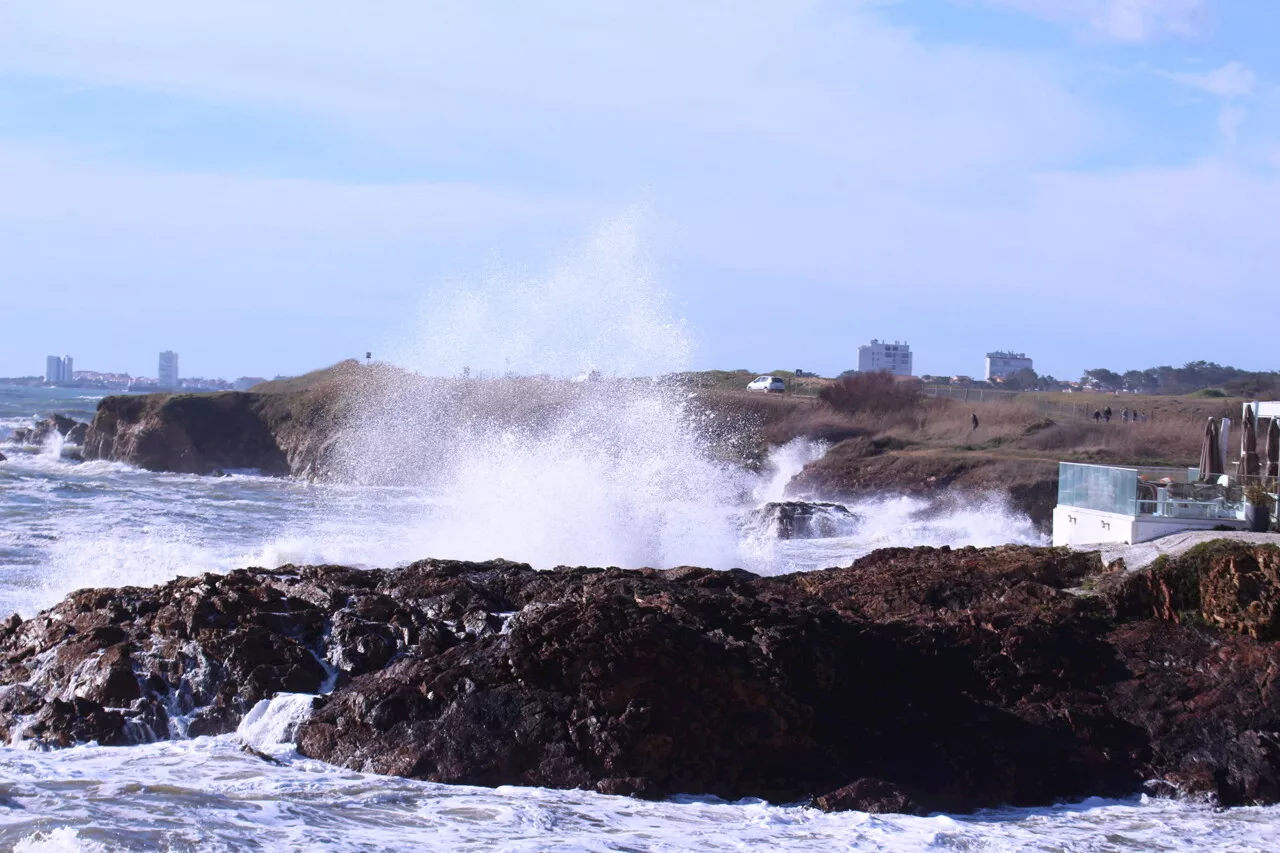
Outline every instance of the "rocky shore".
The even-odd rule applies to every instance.
[[[566,568],[541,573],[519,563],[424,561],[400,569],[362,571],[334,566],[248,570],[180,579],[159,587],[78,591],[45,613],[0,624],[0,734],[9,742],[57,748],[92,739],[105,745],[228,732],[259,702],[280,692],[323,693],[296,737],[302,754],[360,770],[454,783],[538,785],[654,797],[683,793],[813,802],[822,808],[882,811],[961,811],[1002,804],[1029,805],[1150,790],[1163,794],[1210,795],[1223,805],[1280,802],[1280,548],[1216,542],[1140,571],[1105,570],[1096,555],[1024,547],[882,550],[844,568],[780,577],[682,567],[668,571]]]
[[[432,399],[462,423],[471,418],[510,419],[514,407],[523,416],[511,420],[527,425],[572,397],[571,386],[541,384],[532,378],[520,389],[492,388],[491,384],[403,377],[392,369],[346,362],[306,376],[259,386],[253,391],[104,397],[83,438],[84,458],[125,462],[148,470],[207,475],[249,468],[264,474],[319,479],[335,475],[338,438],[362,399],[393,424],[401,407],[412,408],[414,399]],[[976,500],[998,492],[1015,512],[1027,515],[1042,531],[1048,531],[1057,495],[1057,462],[1048,459],[962,448],[919,448],[886,436],[830,434],[822,419],[812,414],[816,400],[761,400],[759,395],[702,393],[697,402],[713,423],[731,425],[713,441],[717,458],[745,465],[758,464],[772,445],[799,436],[833,443],[824,457],[808,465],[791,484],[787,494],[813,501],[850,501],[885,495],[912,495],[935,501]],[[776,419],[807,412],[813,424],[801,417],[793,432],[781,430],[754,408],[768,402],[766,414]]]

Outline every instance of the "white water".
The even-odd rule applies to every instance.
[[[248,725],[235,735],[124,748],[83,747],[46,754],[0,749],[0,850],[39,851],[477,851],[574,851],[881,851],[887,853],[934,851],[1125,853],[1132,851],[1271,853],[1280,847],[1277,809],[1248,808],[1221,812],[1194,803],[1142,798],[1125,801],[1094,800],[1042,809],[998,810],[967,816],[877,816],[860,813],[826,814],[804,807],[686,797],[655,803],[583,792],[509,787],[490,789],[441,785],[353,773],[300,757],[286,745],[261,736],[253,743],[271,762],[241,749]],[[284,696],[263,712],[263,719],[296,719],[296,698]]]
[[[628,222],[613,224],[542,277],[508,274],[426,299],[422,317],[391,349],[400,363],[436,378],[386,383],[366,399],[343,448],[343,483],[317,485],[245,475],[217,479],[149,473],[113,463],[74,464],[58,451],[4,446],[10,461],[0,464],[0,610],[31,614],[78,587],[158,583],[179,575],[290,562],[390,566],[425,557],[506,557],[534,563],[743,566],[766,574],[841,565],[881,545],[1039,543],[1043,537],[999,500],[943,510],[906,498],[863,502],[850,507],[861,519],[847,537],[780,542],[742,524],[751,507],[784,497],[785,484],[823,449],[801,441],[776,450],[758,476],[718,462],[710,448],[717,429],[675,384],[634,379],[687,367],[691,347],[681,324],[668,313]],[[753,851],[961,851],[1280,850],[1276,808],[1217,813],[1193,803],[1137,800],[949,817],[828,815],[798,806],[685,798],[659,803],[544,789],[450,787],[353,773],[298,757],[287,741],[310,705],[308,697],[281,696],[254,709],[234,736],[113,749],[88,746],[46,754],[0,748],[0,850],[52,851],[144,850]],[[87,400],[63,393],[0,389],[0,437],[50,411],[85,411]],[[590,369],[602,371],[600,382],[563,382]],[[455,379],[468,366],[474,381]]]

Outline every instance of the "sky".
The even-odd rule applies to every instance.
[[[379,348],[439,290],[515,268],[535,275],[630,211],[648,268],[692,337],[691,367],[839,371],[857,365],[857,346],[873,338],[909,341],[918,373],[979,375],[988,349],[1026,351],[1040,372],[1068,379],[1099,365],[1120,370],[1201,359],[1268,370],[1280,211],[1280,3],[1251,0],[715,0],[455,0],[273,0],[186,4],[136,0],[10,0],[0,6],[0,376],[42,373],[45,354],[73,354],[77,367],[154,376],[158,351],[179,351],[183,376],[291,375]]]

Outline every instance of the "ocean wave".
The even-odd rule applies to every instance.
[[[335,851],[396,850],[457,851],[779,851],[986,851],[1129,851],[1261,853],[1280,849],[1280,807],[1242,808],[1222,812],[1195,802],[1145,798],[1118,801],[1095,799],[1047,808],[994,810],[971,815],[871,815],[857,812],[828,814],[798,805],[775,805],[756,800],[733,802],[691,796],[651,802],[585,792],[511,787],[492,789],[443,785],[357,773],[303,758],[285,744],[264,743],[271,761],[244,751],[242,734],[129,747],[83,747],[47,753],[0,749],[0,775],[10,807],[0,825],[0,846],[21,850],[208,850]]]

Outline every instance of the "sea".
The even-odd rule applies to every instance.
[[[372,382],[343,422],[325,481],[264,477],[249,469],[205,477],[150,472],[117,462],[79,461],[79,449],[56,439],[41,446],[14,444],[12,432],[54,412],[89,421],[100,397],[77,389],[0,387],[0,614],[32,616],[78,588],[158,584],[177,577],[244,567],[318,563],[390,568],[423,558],[512,559],[547,569],[558,565],[744,568],[771,575],[845,565],[880,546],[1045,544],[1045,537],[999,497],[946,505],[890,496],[823,511],[813,539],[782,539],[768,504],[784,499],[790,479],[827,448],[801,439],[776,447],[754,468],[724,461],[724,439],[751,425],[701,410],[690,388],[658,378],[689,369],[697,356],[696,337],[671,305],[630,213],[610,221],[533,273],[513,265],[430,289],[373,350],[414,380]],[[734,851],[740,853],[787,851],[1053,851],[1129,853],[1140,851],[1280,852],[1280,808],[1214,809],[1209,803],[1139,797],[926,817],[819,812],[801,803],[727,802],[690,793],[660,802],[541,788],[448,786],[352,772],[301,757],[289,741],[311,698],[285,694],[256,706],[233,735],[109,748],[89,744],[48,753],[0,745],[0,851]],[[422,377],[467,377],[465,397],[434,394]],[[767,328],[742,331],[765,343]]]
[[[0,851],[349,851],[388,850],[493,851],[1240,851],[1280,851],[1280,808],[1246,808],[1220,811],[1205,803],[1140,797],[928,817],[823,813],[797,803],[727,802],[692,794],[660,802],[540,788],[449,786],[355,773],[301,757],[288,740],[308,704],[305,697],[285,695],[265,704],[232,735],[123,747],[85,746],[50,752],[0,747]],[[457,535],[456,522],[481,508],[450,509],[439,495],[410,485],[315,483],[239,471],[219,478],[153,473],[115,462],[78,461],[78,448],[56,441],[37,447],[8,442],[13,431],[55,411],[88,421],[99,396],[70,388],[0,388],[0,534],[0,610],[30,616],[78,587],[161,583],[177,576],[287,563],[334,562],[363,566],[394,566],[427,556],[524,559],[537,565],[618,563],[648,556],[636,564],[678,565],[683,530],[670,541],[649,540],[650,553],[597,536],[576,536],[572,516],[600,521],[561,502],[560,538],[500,530],[543,520],[541,513]],[[892,545],[1038,543],[1042,535],[994,496],[988,503],[940,511],[913,499],[883,499],[849,506],[857,518],[824,538],[780,541],[757,507],[781,496],[786,481],[823,448],[802,444],[782,448],[749,482],[734,481],[738,505],[721,508],[735,535],[700,553],[724,569],[735,565],[774,574],[845,564],[875,548]],[[607,498],[599,481],[613,475],[575,464],[593,505]],[[691,499],[676,511],[694,514],[702,530],[721,536],[705,505]],[[645,507],[614,502],[632,520]],[[500,507],[528,497],[510,494],[493,502]],[[468,537],[484,535],[484,546],[465,547]],[[520,467],[510,452],[503,462]]]

